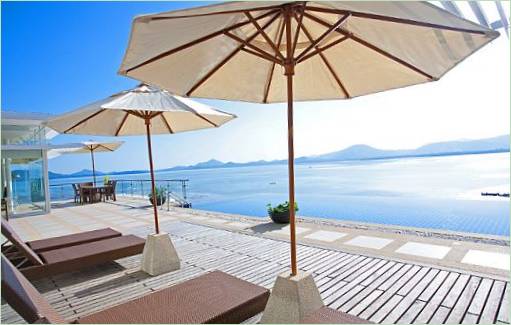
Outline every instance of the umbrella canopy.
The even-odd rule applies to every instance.
[[[185,10],[140,16],[134,20],[129,43],[119,73],[159,86],[179,95],[266,103],[287,101],[288,113],[288,141],[289,197],[290,207],[294,206],[293,100],[345,99],[401,87],[437,80],[462,60],[498,36],[498,32],[463,19],[426,2],[404,1],[398,2],[307,1],[303,2],[232,2]],[[297,274],[294,209],[290,209],[291,264],[293,275]]]
[[[235,118],[235,115],[220,111],[189,99],[173,95],[166,91],[142,83],[136,88],[118,93],[109,97],[76,110],[51,119],[46,122],[47,126],[61,133],[111,136],[146,135],[147,139],[151,180],[153,198],[156,198],[151,142],[151,134],[165,134],[217,127]],[[156,233],[159,233],[159,228],[156,199],[152,199],[153,205]]]
[[[63,133],[82,134],[108,136],[126,136],[146,134],[146,120],[151,119],[151,134],[165,134],[217,127],[233,119],[234,115],[214,109],[208,106],[189,99],[173,95],[166,91],[143,84],[133,89],[121,92],[73,111],[49,120],[47,125],[56,130]]]
[[[112,152],[116,150],[124,143],[123,141],[111,142],[101,142],[87,141],[80,144],[82,145],[72,148],[68,148],[57,150],[55,150],[59,153],[65,154],[84,153],[90,153],[92,162],[92,166],[93,174],[94,185],[96,184],[95,165],[94,156],[94,152]]]
[[[118,149],[124,142],[125,141],[107,142],[86,141],[81,143],[83,146],[79,148],[73,149],[69,149],[71,150],[64,152],[67,153],[90,153],[91,151],[98,152],[112,152]]]
[[[291,45],[294,64],[294,101],[310,100],[343,99],[436,80],[469,55],[498,36],[498,32],[455,16],[427,2],[407,1],[383,1],[259,2],[231,2],[223,4],[141,16],[134,20],[129,44],[119,73],[141,80],[149,81],[176,94],[199,97],[266,103],[287,101],[287,82],[284,73],[287,46]],[[286,12],[290,12],[291,38],[287,41]]]

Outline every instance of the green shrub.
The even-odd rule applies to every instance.
[[[270,216],[273,215],[285,213],[289,213],[289,209],[290,209],[288,200],[283,203],[279,204],[274,207],[273,208],[271,204],[267,204],[267,209],[268,213]],[[295,212],[299,210],[298,207],[297,203],[295,201]]]
[[[166,188],[162,186],[160,187],[155,187],[155,194],[157,198],[161,199],[166,197]],[[150,200],[152,197],[152,191],[151,191],[148,196]]]

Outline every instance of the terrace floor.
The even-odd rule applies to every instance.
[[[388,233],[384,234],[361,229],[348,230],[322,226],[312,223],[300,223],[297,229],[299,241],[298,254],[299,268],[313,274],[325,303],[331,307],[380,323],[509,323],[509,280],[508,276],[509,256],[504,264],[509,247],[503,246],[421,238]],[[139,270],[141,255],[130,257],[111,263],[34,282],[35,286],[66,319],[72,320],[216,269],[271,289],[277,275],[289,269],[289,246],[286,229],[249,218],[187,209],[174,208],[169,211],[160,210],[160,224],[162,229],[170,234],[182,261],[181,270],[154,277],[149,276]],[[53,209],[51,214],[14,219],[10,222],[23,239],[30,240],[105,227],[111,227],[123,232],[144,236],[152,231],[152,213],[144,202],[123,200],[113,203],[102,203],[80,206],[66,205]],[[1,323],[23,323],[22,319],[2,301]],[[468,262],[479,262],[489,258],[494,258],[495,267],[479,266]],[[256,317],[249,322],[258,322]]]

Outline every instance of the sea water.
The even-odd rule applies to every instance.
[[[510,203],[508,198],[500,198],[481,196],[481,192],[509,192],[510,182],[510,153],[487,154],[357,161],[307,164],[297,164],[295,168],[296,201],[299,207],[298,215],[368,223],[439,229],[464,232],[509,236]],[[288,199],[288,174],[287,165],[276,165],[188,170],[156,173],[156,179],[188,179],[188,200],[193,204],[193,208],[267,218],[266,205],[280,203]],[[114,176],[110,179],[149,179],[148,174]],[[51,183],[77,182],[77,179],[57,179]]]

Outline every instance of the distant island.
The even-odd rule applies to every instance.
[[[476,140],[466,140],[443,142],[428,144],[415,149],[407,150],[385,150],[377,149],[367,145],[354,145],[342,150],[319,155],[299,157],[294,160],[298,164],[360,160],[367,160],[418,157],[444,156],[506,152],[510,152],[510,146],[509,135]],[[251,166],[285,164],[288,160],[279,160],[267,161],[263,160],[245,163],[223,162],[213,159],[189,166],[179,166],[157,170],[157,172],[219,168],[227,168]],[[78,172],[67,174],[62,174],[49,172],[49,179],[80,177],[92,176],[92,170],[85,169]],[[100,171],[96,171],[96,176],[111,175],[136,174],[147,173],[147,170],[131,170],[106,173]]]

